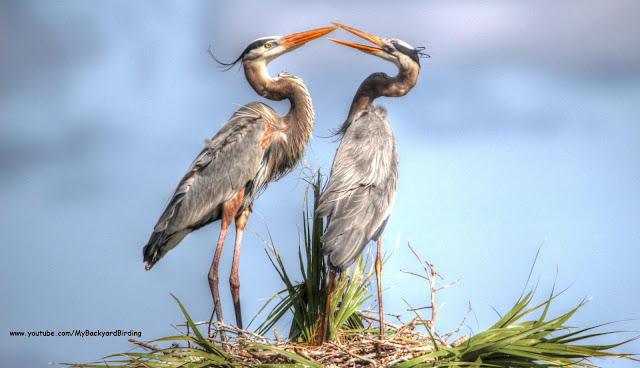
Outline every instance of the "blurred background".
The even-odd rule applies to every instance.
[[[384,267],[385,311],[413,317],[402,298],[416,308],[429,305],[428,287],[422,280],[399,271],[421,272],[421,267],[406,245],[409,239],[424,260],[434,264],[444,284],[461,277],[461,282],[436,294],[436,304],[445,303],[435,323],[441,334],[456,329],[471,303],[473,310],[460,332],[467,335],[485,330],[512,306],[525,288],[537,287],[536,301],[543,301],[553,289],[569,289],[555,301],[555,313],[565,313],[586,298],[593,299],[576,314],[571,325],[582,327],[622,320],[609,329],[633,332],[596,339],[603,344],[638,336],[640,312],[640,76],[639,2],[633,1],[573,1],[498,1],[330,2],[319,5],[303,2],[36,1],[0,3],[0,264],[1,277],[0,354],[6,366],[41,367],[50,362],[87,362],[132,348],[126,337],[10,337],[8,331],[123,330],[142,331],[142,341],[172,335],[183,317],[169,293],[177,295],[195,320],[209,320],[212,304],[206,277],[219,231],[219,222],[191,234],[149,272],[144,271],[141,252],[172,190],[203,146],[241,104],[261,100],[285,115],[289,103],[266,101],[255,94],[237,68],[222,73],[206,52],[209,45],[220,60],[234,60],[253,39],[270,35],[285,35],[340,22],[379,36],[399,38],[414,46],[425,46],[431,58],[421,60],[422,70],[417,86],[404,98],[377,100],[388,108],[400,155],[400,179],[395,207],[384,236],[387,254],[397,248]],[[270,63],[271,76],[285,70],[304,79],[314,100],[316,122],[304,165],[328,173],[338,143],[326,136],[343,122],[358,84],[372,72],[396,73],[393,65],[322,38]],[[304,190],[303,171],[297,170],[270,187],[256,202],[245,233],[240,269],[243,312],[247,322],[282,285],[264,253],[267,226],[287,266],[296,271]],[[227,283],[232,253],[231,236],[222,254],[221,283],[224,316],[233,323],[233,309]],[[613,351],[640,353],[640,342],[636,341]],[[338,29],[330,37],[355,41],[356,37]],[[525,285],[537,251],[544,242],[529,285]],[[631,367],[632,362],[595,362],[604,366]],[[278,327],[281,337],[289,330],[285,324]]]

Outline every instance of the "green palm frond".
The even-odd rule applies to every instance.
[[[321,186],[321,177],[319,172],[316,178],[306,178],[309,185],[305,194],[303,217],[303,244],[299,246],[299,261],[301,282],[293,282],[272,242],[266,243],[268,247],[267,255],[284,284],[285,288],[270,298],[261,310],[274,301],[278,300],[267,316],[265,322],[258,327],[257,332],[263,334],[267,333],[290,311],[293,315],[289,336],[290,340],[305,343],[313,343],[317,338],[321,319],[325,309],[327,294],[327,269],[322,251],[321,237],[323,232],[323,219],[314,217]],[[349,328],[362,328],[364,324],[358,309],[369,297],[367,293],[373,268],[371,264],[366,272],[367,263],[360,257],[356,262],[351,275],[347,271],[336,280],[335,289],[331,302],[331,309],[337,312],[330,317],[330,336],[343,326]],[[308,195],[311,188],[312,197]]]
[[[159,342],[174,342],[170,348],[162,349],[154,349],[151,353],[128,352],[107,356],[100,362],[86,364],[62,363],[70,367],[171,367],[194,368],[215,366],[220,367],[232,367],[234,359],[217,344],[206,339],[199,330],[179,300],[172,295],[186,319],[190,334],[167,337],[150,341],[145,344],[149,345]],[[179,347],[177,342],[186,342],[189,347]]]
[[[516,302],[514,306],[493,326],[455,347],[441,342],[426,340],[404,339],[407,344],[428,346],[428,349],[413,349],[424,352],[402,362],[380,366],[400,368],[443,367],[506,367],[529,368],[566,367],[574,368],[597,367],[597,360],[613,358],[627,359],[640,362],[630,354],[615,353],[608,351],[636,339],[629,339],[606,345],[576,344],[585,340],[616,333],[619,331],[593,332],[607,324],[575,330],[566,326],[567,321],[587,302],[582,302],[569,311],[554,318],[546,318],[550,305],[557,295],[552,294],[544,303],[532,306],[533,292],[529,292]],[[304,351],[313,347],[289,343],[269,344],[262,337],[259,342],[251,341],[251,337],[238,335],[228,344],[233,344],[233,353],[226,352],[219,343],[204,337],[179,300],[175,298],[187,322],[188,334],[157,339],[142,344],[146,346],[157,343],[172,343],[169,348],[152,348],[150,353],[128,352],[109,356],[98,362],[85,364],[63,363],[70,367],[163,367],[188,368],[245,366],[268,367],[323,367],[318,362],[311,359]],[[542,309],[539,318],[521,321],[525,317]],[[328,356],[336,355],[336,351],[329,349],[323,352]],[[316,355],[315,359],[332,359]],[[395,345],[401,344],[403,340],[396,340]],[[318,352],[326,348],[320,346]],[[189,345],[180,347],[180,343]],[[340,319],[338,312],[335,318]],[[370,363],[364,362],[362,367]]]
[[[539,305],[531,306],[534,292],[529,292],[518,300],[512,308],[489,329],[475,335],[457,347],[448,346],[431,342],[437,346],[432,352],[397,365],[396,368],[465,366],[472,367],[515,367],[530,368],[553,367],[596,367],[594,359],[619,358],[635,360],[631,354],[612,353],[607,351],[634,340],[630,339],[613,344],[606,345],[574,344],[581,341],[616,332],[585,333],[605,325],[596,326],[571,332],[565,324],[587,301],[583,301],[574,308],[556,318],[546,319],[552,301],[559,295],[552,292],[548,299]],[[542,309],[540,318],[519,322],[523,317]]]
[[[374,270],[373,263],[367,262],[369,258],[362,255],[358,257],[352,270],[348,270],[342,273],[336,282],[335,287],[330,306],[331,310],[336,312],[329,316],[329,340],[333,340],[337,334],[338,330],[343,328],[354,329],[364,329],[364,324],[359,309],[372,295],[367,295],[371,282],[371,278]]]

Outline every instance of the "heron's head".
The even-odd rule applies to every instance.
[[[429,57],[429,55],[423,53],[424,47],[419,47],[415,48],[403,41],[398,39],[391,39],[381,38],[338,23],[332,23],[358,36],[363,38],[376,45],[377,47],[358,44],[329,38],[332,41],[355,48],[363,52],[374,55],[391,62],[402,69],[409,69],[414,63],[419,69],[420,65],[419,59],[422,57]]]
[[[277,57],[294,50],[312,40],[325,35],[339,27],[336,25],[329,27],[321,28],[303,32],[282,36],[272,36],[259,38],[250,43],[238,58],[234,61],[230,63],[221,62],[213,57],[218,63],[225,67],[230,68],[240,61],[244,63],[253,63],[265,65]]]

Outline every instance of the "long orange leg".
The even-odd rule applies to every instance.
[[[381,269],[382,265],[381,258],[382,260],[381,251],[382,240],[381,236],[378,238],[377,249],[377,254],[375,266],[377,286],[378,298],[379,313],[380,331],[380,335],[379,337],[382,341],[384,337],[384,332],[383,309],[382,303],[381,280]]]
[[[240,206],[242,199],[244,196],[244,187],[234,198],[223,204],[221,222],[221,230],[214,257],[208,275],[208,280],[214,304],[214,308],[212,313],[211,320],[212,322],[214,315],[216,315],[218,321],[222,322],[223,320],[219,295],[218,280],[218,267],[225,238],[226,238],[227,229],[233,220]],[[211,333],[211,322],[209,328],[209,336]],[[224,339],[224,335],[222,335],[223,341]]]
[[[214,257],[208,275],[208,280],[213,300],[214,308],[211,317],[209,327],[209,335],[211,335],[211,323],[217,314],[217,320],[222,322],[223,320],[220,304],[218,285],[218,266],[229,223],[226,223],[223,218],[221,225],[221,229]]]
[[[329,321],[331,299],[334,287],[335,279],[336,275],[334,271],[330,271],[329,276],[329,281],[327,297],[324,317],[323,322],[322,336],[321,343],[323,344],[328,341]]]
[[[250,208],[247,208],[235,217],[236,230],[236,235],[233,262],[229,281],[236,317],[236,325],[241,329],[243,328],[239,292],[240,284],[238,272],[238,267],[240,255],[241,244],[243,231],[246,225],[250,212]]]

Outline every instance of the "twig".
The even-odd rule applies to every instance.
[[[461,278],[459,278],[454,281],[446,285],[439,288],[435,289],[436,292],[447,288],[455,284],[460,281],[461,281]]]
[[[414,254],[422,266],[426,274],[429,285],[430,290],[430,294],[431,308],[432,312],[429,327],[431,334],[434,334],[435,330],[435,318],[438,312],[442,306],[436,310],[434,306],[435,306],[435,278],[437,274],[433,265],[434,264],[425,263],[413,248],[409,239],[408,245],[411,250]]]
[[[375,317],[377,316],[363,314],[362,317],[367,320],[370,320],[375,322],[379,322],[379,317]],[[383,321],[385,325],[397,330],[400,327],[386,321]]]
[[[277,329],[274,328],[273,330],[275,338],[276,338],[276,344],[280,344],[280,339],[278,334]]]
[[[444,335],[445,339],[445,342],[447,342],[449,338],[450,337],[454,334],[458,333],[463,325],[470,314],[472,310],[471,304],[469,301],[469,307],[467,312],[462,320],[456,329],[456,330],[450,332]],[[461,342],[457,341],[461,339],[459,339],[453,342],[451,346],[455,346],[457,345],[452,345],[456,343],[456,342],[461,343]],[[468,339],[468,337],[466,334],[465,337],[466,335]]]
[[[153,345],[130,338],[128,341],[139,346],[152,351],[155,352],[159,350],[161,350],[160,349]]]
[[[362,356],[358,355],[347,350],[340,346],[336,345],[332,343],[331,345],[340,350],[355,358],[362,360],[360,361],[365,361],[371,364],[375,367],[379,366],[378,365],[375,361]]]
[[[413,276],[414,276],[427,280],[429,280],[429,278],[423,275],[409,271],[404,270],[400,270],[401,272],[409,274]]]
[[[361,313],[366,314],[375,315],[379,312],[376,310],[366,309],[361,311],[363,312]],[[402,315],[385,312],[383,314],[386,316],[394,317],[400,321],[401,316]]]
[[[303,351],[303,350],[296,347],[293,349],[296,353],[313,362],[317,362],[316,360],[312,358]]]
[[[412,331],[416,325],[416,320],[417,322],[418,317],[416,316],[410,321],[406,324],[402,326],[401,326],[397,329],[397,333],[401,333],[405,330],[407,330]]]

